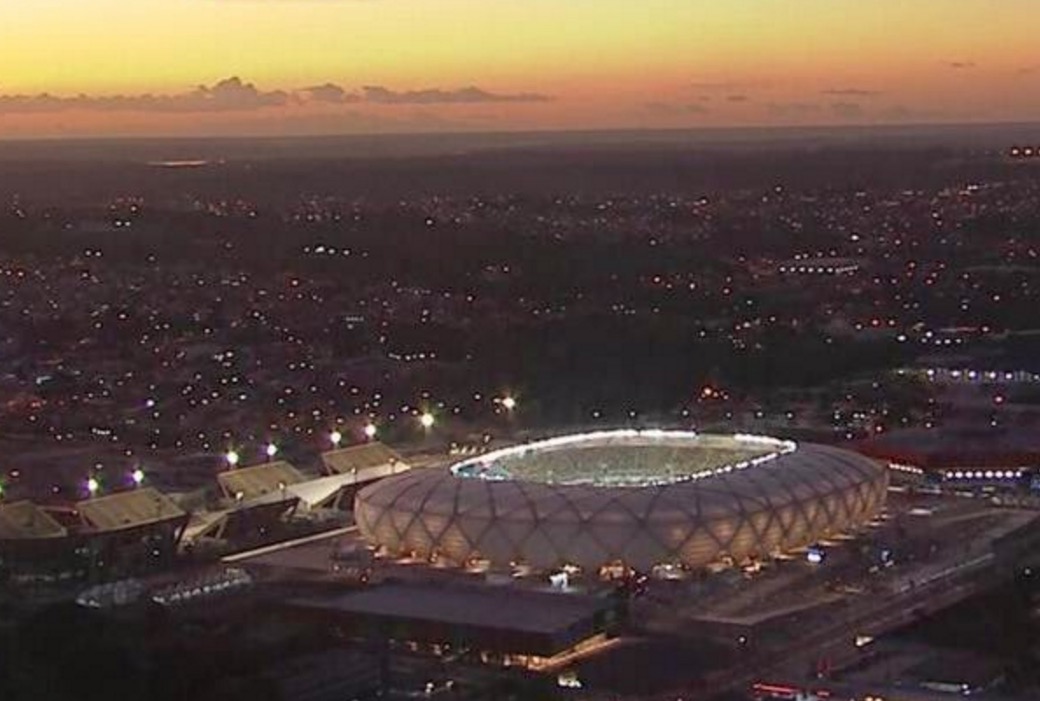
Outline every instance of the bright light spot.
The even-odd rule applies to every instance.
[[[504,408],[511,411],[515,409],[517,405],[516,399],[510,396],[507,396],[502,399],[502,404]]]
[[[230,450],[224,455],[225,459],[229,465],[233,468],[239,463],[240,457],[238,453],[234,450]]]
[[[278,447],[273,443],[269,443],[265,449],[266,454],[268,458],[273,458],[278,452]]]
[[[136,486],[140,486],[143,482],[145,475],[141,468],[136,468],[131,474],[131,478]]]
[[[100,488],[100,484],[98,480],[93,477],[89,477],[86,484],[88,492],[92,497],[98,492]]]
[[[429,412],[425,412],[419,416],[419,422],[424,429],[428,429],[432,427],[435,423],[435,419],[433,415]]]
[[[369,422],[364,426],[363,431],[365,436],[369,439],[373,439],[377,435],[378,429],[373,423]]]
[[[330,440],[334,447],[338,447],[342,440],[343,436],[341,432],[337,430],[333,430],[329,436]]]

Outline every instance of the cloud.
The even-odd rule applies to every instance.
[[[733,103],[742,103],[750,101],[750,97],[744,94],[731,94],[726,97],[726,101]]]
[[[32,94],[0,94],[0,114],[21,113],[25,114],[73,111],[185,113],[216,112],[249,112],[274,107],[309,104],[339,105],[363,102],[381,104],[456,104],[526,102],[543,102],[551,100],[550,96],[533,93],[500,94],[473,87],[451,90],[433,89],[406,91],[396,91],[380,86],[366,86],[360,93],[350,91],[332,82],[296,90],[263,90],[237,77],[229,77],[210,86],[200,85],[183,93],[101,96],[82,94],[71,96],[58,96],[47,93]]]
[[[708,107],[702,104],[692,103],[679,104],[675,103],[655,102],[644,103],[644,108],[649,111],[662,115],[674,116],[679,115],[704,114],[710,111]]]
[[[820,105],[816,103],[796,102],[790,102],[786,103],[771,103],[766,107],[772,113],[779,116],[788,116],[809,114],[820,111]]]
[[[862,117],[864,113],[863,107],[860,104],[852,102],[836,102],[829,105],[834,114],[845,119],[852,119]]]
[[[922,109],[901,104],[892,104],[880,111],[878,116],[884,120],[900,122],[915,122],[917,123],[946,121],[957,116],[946,112]]]
[[[337,104],[354,103],[360,101],[360,97],[355,93],[350,93],[340,86],[332,83],[326,83],[324,84],[305,88],[299,92],[309,100],[315,102]]]
[[[733,92],[756,88],[767,87],[766,82],[759,80],[727,80],[709,81],[691,81],[688,85],[696,91],[709,92]]]
[[[72,110],[176,112],[209,112],[249,110],[286,105],[292,101],[292,95],[284,90],[262,91],[236,77],[232,77],[220,81],[212,86],[201,85],[184,93],[161,95],[150,94],[103,96],[80,95],[64,97],[43,93],[34,95],[8,94],[0,95],[0,113],[29,113],[56,112]]]
[[[957,70],[973,69],[977,65],[972,61],[946,61],[946,66],[952,69]]]
[[[830,88],[821,91],[821,94],[831,96],[860,97],[873,97],[881,94],[881,92],[876,90],[866,89],[851,87],[843,88]]]
[[[536,93],[493,93],[474,86],[450,90],[432,89],[397,91],[381,86],[363,86],[362,91],[362,98],[365,102],[383,104],[454,104],[546,102],[553,100],[552,96]]]
[[[742,87],[742,84],[736,81],[693,81],[689,85],[697,90],[710,91],[726,91]]]

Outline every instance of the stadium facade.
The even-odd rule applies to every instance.
[[[722,436],[680,431],[617,430],[564,436],[499,450],[444,468],[433,468],[391,477],[361,490],[355,502],[355,519],[365,539],[393,554],[464,566],[482,562],[497,568],[524,565],[545,570],[573,565],[591,573],[617,564],[648,573],[659,566],[699,569],[718,563],[739,563],[804,547],[830,536],[857,530],[874,518],[884,504],[889,474],[881,464],[854,453],[830,447],[747,435]]]

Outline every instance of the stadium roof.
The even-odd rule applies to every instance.
[[[67,535],[67,530],[63,527],[49,514],[28,500],[10,503],[0,503],[0,540],[48,538],[57,538]]]
[[[516,479],[493,470],[502,450],[445,468],[414,470],[382,480],[360,490],[354,502],[355,521],[366,540],[396,555],[433,559],[460,566],[482,559],[499,568],[520,562],[543,570],[573,564],[591,572],[618,561],[645,573],[658,565],[681,563],[694,569],[725,561],[737,562],[800,548],[826,536],[855,531],[871,520],[884,503],[889,473],[881,464],[857,454],[831,447],[737,434],[729,440],[750,446],[776,446],[775,452],[719,466],[715,455],[702,467],[701,439],[693,434],[683,439],[672,432],[642,432],[639,447],[624,444],[623,452],[646,449],[653,459],[610,460],[616,470],[628,470],[628,463],[639,464],[648,479],[618,483],[594,475],[607,447],[627,430],[541,441],[524,447],[521,468],[547,475],[546,460],[562,469],[569,461],[579,464],[575,479],[554,469],[551,480]],[[692,451],[673,473],[653,464],[659,459],[679,460],[683,455],[662,454],[654,440],[667,447],[685,441]]]
[[[85,524],[99,531],[115,531],[156,524],[181,519],[187,520],[188,514],[169,498],[153,488],[146,487],[81,501],[75,506]]]
[[[359,482],[378,478],[406,470],[408,466],[397,452],[380,442],[372,442],[325,452],[321,456],[324,465],[329,474],[356,474]]]
[[[241,494],[241,500],[248,501],[281,491],[289,486],[306,481],[306,477],[286,461],[275,461],[218,473],[218,482],[225,495],[231,499],[238,499]]]

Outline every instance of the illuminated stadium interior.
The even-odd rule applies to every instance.
[[[835,447],[747,435],[700,435],[689,431],[637,430],[626,429],[556,437],[489,453],[446,467],[415,470],[393,476],[362,489],[355,498],[355,517],[361,536],[390,555],[464,567],[481,562],[492,568],[530,567],[538,571],[571,566],[590,573],[621,564],[644,573],[663,566],[705,570],[717,564],[748,562],[805,547],[824,538],[857,531],[871,521],[884,505],[889,471],[877,461]]]
[[[639,487],[668,484],[715,475],[758,464],[795,449],[793,442],[748,435],[704,435],[686,431],[654,431],[616,430],[559,437],[495,451],[457,464],[451,468],[456,477],[492,480],[508,480],[565,485],[584,485],[618,487]]]

